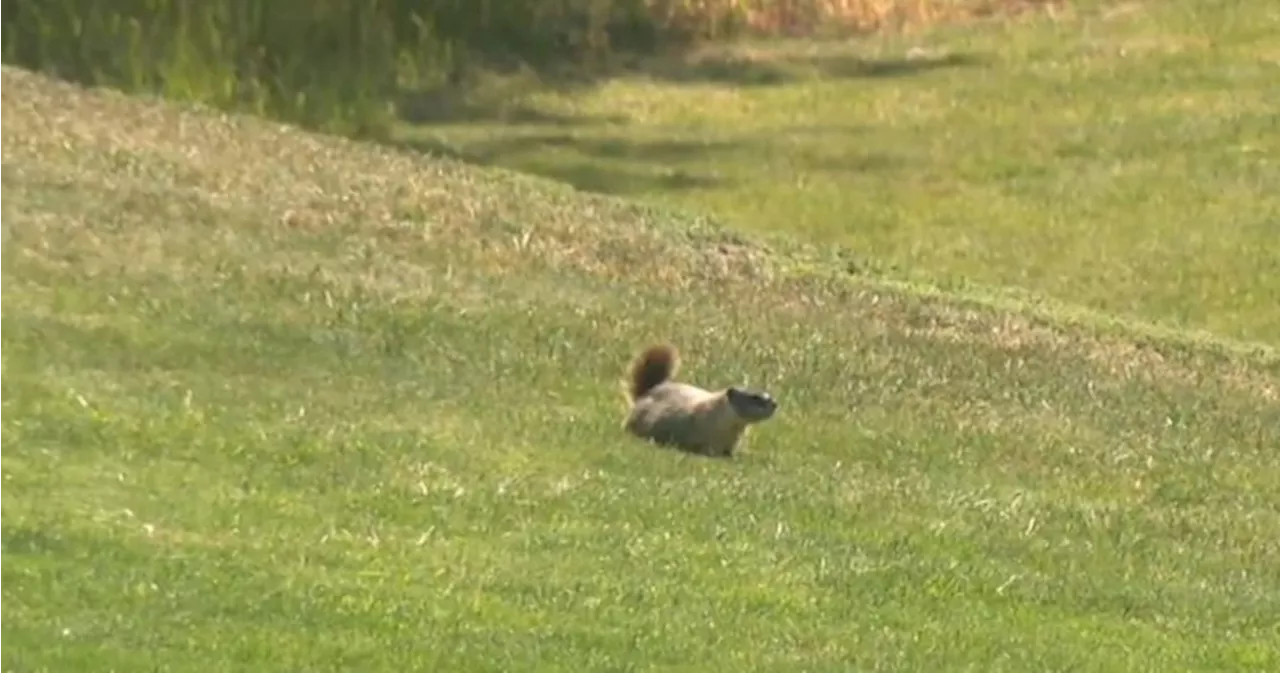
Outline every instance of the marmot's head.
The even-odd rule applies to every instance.
[[[726,391],[726,397],[736,414],[743,420],[749,423],[756,423],[770,418],[775,412],[778,406],[777,402],[767,392],[755,392],[736,387],[728,387]]]

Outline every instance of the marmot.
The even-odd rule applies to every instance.
[[[623,426],[630,433],[661,445],[673,446],[690,452],[717,457],[730,457],[749,425],[766,420],[774,414],[778,404],[768,393],[750,391],[735,386],[714,392],[673,380],[679,365],[679,355],[674,347],[663,344],[648,347],[636,356],[630,364],[624,384],[630,410]]]

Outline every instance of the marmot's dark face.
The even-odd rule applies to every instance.
[[[726,395],[735,412],[742,418],[753,423],[768,419],[775,413],[778,404],[767,392],[755,392],[735,387],[731,387],[726,390]]]

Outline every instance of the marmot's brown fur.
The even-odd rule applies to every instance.
[[[778,405],[768,393],[750,391],[737,387],[730,387],[714,392],[673,380],[679,366],[679,358],[675,347],[663,344],[648,347],[636,356],[630,364],[625,382],[625,392],[631,408],[623,425],[630,433],[653,442],[708,456],[730,457],[749,425],[766,420],[774,414]]]

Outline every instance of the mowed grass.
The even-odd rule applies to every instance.
[[[687,61],[658,64],[587,87],[549,88],[520,78],[479,84],[467,115],[404,126],[400,140],[415,146],[447,149],[478,162],[543,174],[588,189],[716,213],[740,228],[837,244],[903,274],[950,286],[961,284],[1012,286],[1109,313],[1280,345],[1280,163],[1280,88],[1275,87],[1280,9],[1275,3],[1171,2],[1074,2],[1053,12],[833,43],[800,42],[713,48]]]
[[[663,211],[579,193],[553,182],[303,133],[273,124],[81,90],[6,67],[3,138],[3,665],[6,670],[715,671],[1113,671],[1274,670],[1280,663],[1275,616],[1280,613],[1280,363],[1274,351],[1075,327],[900,289],[793,250],[771,249]],[[683,348],[686,378],[710,387],[741,382],[770,389],[783,406],[733,461],[709,460],[651,447],[621,433],[620,371],[636,348],[662,338]]]

